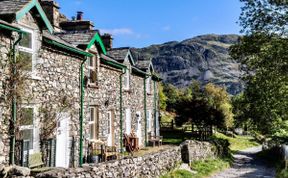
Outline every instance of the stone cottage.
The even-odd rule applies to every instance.
[[[83,13],[78,11],[76,19],[69,20],[59,12],[59,7],[57,3],[51,0],[0,0],[0,101],[0,163],[26,163],[31,155],[41,153],[45,162],[49,166],[68,167],[81,165],[87,150],[88,143],[94,140],[99,140],[109,146],[116,146],[120,152],[123,148],[123,134],[134,131],[141,140],[140,146],[147,144],[149,133],[159,135],[157,83],[160,79],[154,75],[152,62],[134,61],[129,48],[117,49],[112,49],[112,37],[108,34],[101,35],[99,31],[95,30],[92,21],[83,20]],[[25,146],[26,151],[19,154],[16,149]],[[115,54],[120,50],[123,55],[119,57]]]

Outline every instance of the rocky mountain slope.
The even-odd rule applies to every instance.
[[[185,87],[191,84],[192,79],[200,81],[203,85],[209,82],[226,87],[229,93],[235,95],[243,90],[243,83],[240,79],[242,73],[240,70],[240,64],[238,63],[229,56],[229,48],[232,44],[236,44],[239,40],[239,35],[202,35],[204,36],[199,36],[179,42],[173,41],[158,45],[154,45],[144,48],[132,50],[136,58],[141,58],[152,59],[156,72],[159,73],[166,83],[170,83],[178,87]]]

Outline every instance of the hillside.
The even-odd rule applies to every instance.
[[[236,44],[239,39],[239,35],[202,35],[204,36],[199,36],[179,42],[173,41],[158,45],[151,45],[151,46],[139,49],[133,49],[134,57],[139,58],[143,57],[147,59],[152,58],[155,70],[159,73],[164,80],[165,83],[170,83],[178,87],[185,87],[189,85],[193,79],[197,80],[204,84],[211,82],[218,85],[226,87],[229,93],[234,95],[243,90],[243,82],[239,81],[242,74],[240,70],[240,64],[238,63],[229,56],[229,48],[232,44]]]

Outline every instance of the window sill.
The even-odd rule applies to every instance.
[[[99,89],[99,86],[96,84],[88,84],[88,88]]]
[[[27,78],[34,80],[42,80],[42,78],[34,74],[32,74]]]

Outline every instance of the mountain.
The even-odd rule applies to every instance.
[[[152,59],[155,71],[160,74],[165,83],[170,83],[178,87],[188,87],[193,79],[200,81],[202,85],[211,82],[217,85],[224,86],[230,94],[234,95],[242,91],[244,87],[243,83],[240,79],[242,75],[240,68],[240,64],[229,56],[229,47],[234,44],[238,43],[240,36],[236,35],[216,35],[205,35],[199,36],[179,42],[173,41],[157,45],[152,45],[148,47],[137,49],[132,49],[133,55],[139,60],[144,58],[147,59]]]

